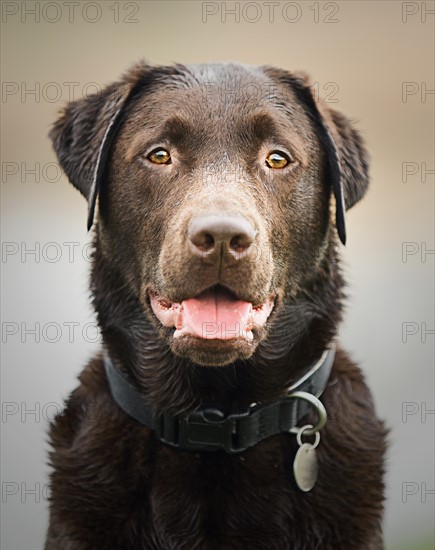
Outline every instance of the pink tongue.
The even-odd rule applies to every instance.
[[[185,324],[190,328],[189,332],[201,338],[214,339],[224,339],[224,340],[236,338],[249,328],[248,323],[248,319],[251,309],[251,303],[235,299],[229,292],[222,289],[215,289],[203,293],[195,298],[189,299],[182,302],[182,308]]]

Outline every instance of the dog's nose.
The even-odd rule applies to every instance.
[[[257,232],[248,220],[239,214],[225,213],[211,213],[197,216],[191,220],[188,229],[188,235],[191,251],[198,256],[203,257],[225,253],[229,253],[234,258],[238,260],[246,257],[255,239]]]

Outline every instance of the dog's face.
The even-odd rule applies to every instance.
[[[202,365],[226,365],[238,359],[248,359],[267,334],[271,318],[279,322],[279,308],[312,283],[329,248],[336,240],[330,209],[331,197],[335,196],[338,231],[344,241],[344,199],[348,208],[362,196],[367,184],[367,162],[358,136],[343,117],[316,106],[305,80],[271,68],[254,68],[231,64],[165,67],[136,66],[118,86],[110,87],[100,96],[71,104],[52,132],[56,151],[71,181],[85,194],[92,205],[100,185],[98,237],[102,253],[122,276],[174,353]],[[90,176],[95,173],[93,190]]]

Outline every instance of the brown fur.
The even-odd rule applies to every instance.
[[[345,117],[313,102],[306,77],[267,67],[256,68],[230,64],[162,67],[134,66],[121,82],[108,87],[100,96],[71,103],[50,132],[56,152],[70,180],[92,202],[90,183],[105,130],[117,109],[122,109],[100,193],[92,276],[93,298],[106,349],[117,367],[125,371],[158,411],[178,414],[193,411],[204,403],[217,403],[222,409],[281,398],[289,385],[304,373],[336,336],[342,308],[343,284],[338,263],[338,244],[331,208],[332,181],[340,171],[346,208],[361,199],[368,185],[367,156],[362,141]],[[386,436],[359,368],[339,349],[323,400],[329,416],[318,450],[320,468],[319,481],[310,493],[302,493],[293,482],[292,465],[297,446],[293,434],[276,435],[237,456],[219,452],[181,452],[162,445],[151,431],[123,413],[110,396],[101,357],[93,359],[84,370],[63,414],[51,426],[51,515],[46,550],[156,549],[375,550],[382,549],[383,463]],[[273,293],[277,302],[266,327],[256,331],[253,343],[184,338],[174,342],[173,329],[162,327],[150,308],[149,291],[154,290],[172,302],[180,302],[215,284],[228,286],[240,298],[258,305]],[[187,252],[187,226],[196,213],[217,210],[245,217],[256,229],[255,253],[236,263],[228,256],[209,263]],[[285,171],[267,171],[262,160],[268,151],[285,147],[294,161]],[[147,163],[145,152],[155,144],[172,149],[174,162],[169,169]]]

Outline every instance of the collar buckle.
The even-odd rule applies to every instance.
[[[161,441],[173,447],[177,447],[181,450],[210,451],[222,450],[228,453],[238,453],[245,449],[239,445],[238,439],[239,431],[239,419],[250,415],[249,409],[239,413],[233,413],[226,416],[221,410],[211,407],[196,411],[186,416],[170,417],[162,415],[157,425],[157,435]]]

